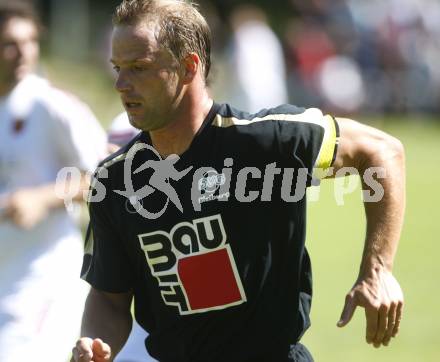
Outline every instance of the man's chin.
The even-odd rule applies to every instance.
[[[129,121],[131,125],[135,128],[145,132],[153,131],[156,129],[153,127],[149,126],[149,124],[144,120],[138,120],[133,117],[129,116]]]
[[[129,121],[130,124],[134,127],[140,130],[144,130],[142,128],[142,124],[143,122],[136,117],[137,116],[131,115],[127,112],[128,117]]]
[[[14,76],[16,77],[14,77],[17,83],[21,81],[23,79],[29,74],[31,73],[31,69],[29,67],[25,66],[19,66],[19,67],[15,69]]]
[[[128,116],[130,124],[134,127],[145,132],[155,131],[163,128],[167,125],[163,124],[158,124],[140,117],[139,116],[131,115],[128,112]]]

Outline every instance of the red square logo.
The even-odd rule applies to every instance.
[[[178,274],[189,304],[191,311],[204,311],[214,309],[222,309],[226,307],[243,303],[246,299],[243,289],[229,245],[226,245],[224,248],[210,252],[191,256],[183,258],[178,261]]]

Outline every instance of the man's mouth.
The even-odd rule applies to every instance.
[[[141,105],[141,103],[137,102],[125,102],[125,105],[127,109],[131,109],[140,107]]]

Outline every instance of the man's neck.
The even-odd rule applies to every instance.
[[[150,135],[153,147],[164,157],[173,154],[181,155],[183,153],[189,148],[194,137],[202,125],[212,106],[213,100],[209,97],[207,93],[204,93],[200,100],[192,99],[188,100],[188,104],[184,106],[185,110],[180,112],[180,118],[178,118],[162,129],[153,131],[150,131]]]

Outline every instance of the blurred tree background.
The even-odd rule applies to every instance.
[[[229,61],[235,56],[240,62],[240,55],[234,52],[240,28],[237,24],[237,12],[241,10],[239,20],[252,17],[264,24],[274,33],[282,50],[283,63],[279,70],[283,76],[289,102],[306,106],[317,106],[334,113],[347,115],[392,113],[397,114],[419,113],[436,115],[440,108],[440,3],[436,0],[394,0],[378,1],[346,0],[291,0],[263,1],[201,0],[200,5],[212,28],[214,42],[213,71],[211,77],[213,92],[220,102],[223,95],[229,92],[229,84],[222,83],[225,74],[231,74]],[[47,61],[65,62],[60,68],[65,69],[66,63],[73,63],[72,67],[84,65],[95,73],[111,79],[111,74],[108,62],[110,51],[111,14],[118,0],[36,0],[47,28],[46,36],[43,41]],[[255,8],[260,12],[259,19],[255,15]],[[261,51],[253,59],[260,57],[265,53]],[[112,114],[103,114],[106,118]]]

